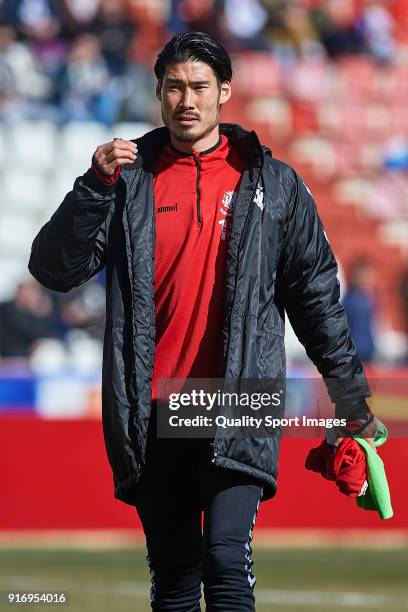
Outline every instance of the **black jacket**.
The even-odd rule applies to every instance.
[[[284,309],[308,355],[323,376],[330,379],[345,379],[348,413],[367,415],[367,406],[362,397],[370,395],[361,364],[350,336],[345,313],[340,303],[336,263],[310,193],[302,180],[290,166],[273,158],[269,149],[261,146],[255,131],[249,132],[237,125],[221,124],[220,129],[233,143],[247,162],[235,204],[227,257],[225,281],[225,317],[223,331],[226,379],[285,378]],[[169,139],[169,130],[164,127],[153,130],[137,140],[138,156],[134,163],[123,166],[117,186],[103,185],[90,170],[75,180],[74,187],[33,242],[29,269],[38,281],[50,289],[65,292],[87,280],[106,265],[107,283],[107,310],[103,360],[103,424],[106,447],[113,473],[115,497],[129,504],[135,504],[138,481],[145,456],[146,436],[151,407],[151,382],[155,344],[154,273],[155,219],[152,167],[155,155]],[[216,435],[213,444],[213,463],[248,473],[260,479],[264,485],[263,500],[275,495],[280,436],[230,439]],[[337,399],[328,385],[332,400]]]

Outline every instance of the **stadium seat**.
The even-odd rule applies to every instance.
[[[327,179],[334,175],[336,171],[336,158],[334,146],[330,140],[313,135],[309,136],[300,137],[292,141],[290,149],[290,154],[293,158],[295,166],[299,166],[297,170],[300,170],[300,165],[312,172],[314,177],[320,179]]]
[[[97,146],[110,141],[113,138],[111,130],[96,122],[73,122],[64,126],[61,131],[58,155],[64,162],[68,159],[72,159],[83,164],[89,163]]]
[[[5,130],[7,137],[7,150],[17,166],[23,165],[27,169],[38,169],[43,171],[51,168],[55,162],[56,138],[56,127],[53,123],[46,121],[19,121],[8,126]]]
[[[306,134],[310,135],[316,133],[318,124],[317,113],[317,108],[315,104],[307,101],[301,101],[300,100],[292,102],[293,124],[294,133],[299,135]]]
[[[52,194],[52,198],[47,209],[49,213],[53,213],[62,201],[67,193],[72,190],[76,178],[86,172],[90,165],[90,160],[81,162],[81,164],[75,163],[68,163],[62,167],[58,168],[57,170],[50,179],[50,186]]]
[[[343,177],[338,180],[334,186],[332,193],[336,201],[342,204],[354,204],[363,205],[366,200],[370,198],[371,190],[371,181],[358,176],[347,178]]]
[[[26,211],[40,211],[47,203],[49,196],[49,190],[47,186],[46,176],[38,170],[37,171],[24,169],[23,175],[21,167],[13,166],[7,171],[3,177],[2,184],[0,188],[1,198],[6,209]]]
[[[351,142],[346,139],[338,139],[334,144],[336,156],[336,170],[337,174],[345,176],[354,175],[361,170],[362,164],[362,159],[361,144],[359,143]]]
[[[278,62],[270,53],[252,52],[246,52],[235,58],[235,66],[236,76],[234,80],[234,87],[242,94],[249,95],[253,97],[276,94],[282,91],[282,69]]]
[[[376,136],[383,139],[389,135],[392,124],[392,116],[388,107],[384,104],[375,103],[377,104],[369,104],[365,110],[365,122],[366,134],[369,136]]]
[[[404,250],[408,257],[408,222],[403,220],[404,219],[400,218],[395,221],[389,221],[386,223],[382,224],[381,231],[381,239],[385,242],[392,244],[397,245]]]
[[[396,76],[395,81],[394,100],[398,100],[403,101],[407,99],[408,93],[408,67],[405,62],[401,62],[401,65],[395,67]]]
[[[4,126],[0,124],[0,163],[3,163],[5,159],[6,155],[6,137],[5,130]]]
[[[275,96],[253,100],[248,104],[247,109],[248,116],[252,123],[254,120],[264,122],[268,124],[276,137],[287,137],[291,134],[292,128],[292,111],[290,105],[284,97]]]
[[[102,366],[102,346],[100,340],[90,338],[87,334],[80,330],[71,330],[67,335],[66,339],[68,348],[68,359],[67,363],[73,370],[76,369],[80,371],[84,374],[87,372],[93,372]]]
[[[390,108],[391,124],[388,136],[395,135],[395,136],[408,135],[408,107],[407,103],[402,104],[399,99],[398,102],[393,104]],[[405,99],[406,101],[408,98],[408,89]]]
[[[336,81],[349,99],[360,100],[372,99],[375,90],[377,67],[374,58],[367,56],[350,56],[341,58],[337,66],[337,76]]]
[[[389,171],[381,174],[372,181],[372,195],[363,203],[366,213],[384,220],[399,219],[403,223],[407,213],[407,187],[404,178],[396,173]]]
[[[7,211],[2,213],[0,221],[0,242],[2,250],[6,250],[11,254],[19,254],[23,257],[24,255],[27,264],[31,246],[33,239],[39,228],[39,224],[37,220],[30,215],[24,212]]]
[[[384,156],[382,143],[379,143],[375,141],[366,141],[361,144],[361,166],[363,171],[379,171],[383,166],[383,160]]]
[[[288,77],[285,81],[285,92],[295,99],[311,102],[318,102],[326,99],[331,95],[332,85],[331,75],[332,71],[327,61],[320,59],[312,61],[301,60],[291,67],[288,73]]]
[[[143,136],[147,132],[157,127],[149,123],[143,122],[122,122],[114,125],[113,130],[114,137],[122,138],[130,140]]]
[[[0,276],[0,302],[9,300],[12,298],[19,283],[30,276],[27,267],[27,261],[26,257],[16,256],[11,256],[10,253],[5,253],[4,248],[0,253],[0,267],[2,272]]]
[[[375,81],[375,89],[374,93],[375,99],[383,103],[388,104],[392,103],[395,98],[398,85],[397,78],[398,80],[398,72],[394,67],[390,67],[386,70],[379,69],[376,74]]]
[[[335,133],[339,131],[341,126],[341,115],[339,107],[333,103],[325,102],[319,105],[317,110],[318,128],[321,131],[327,133]]]
[[[58,373],[63,371],[66,361],[66,356],[63,343],[57,339],[47,338],[38,342],[30,358],[30,366],[35,373],[40,376],[45,376]],[[44,398],[40,397],[41,407],[44,403]],[[65,389],[66,392],[72,391],[73,386],[72,384],[71,389]],[[41,395],[42,389],[40,386],[39,392]],[[55,410],[54,415],[59,413]]]
[[[377,330],[377,341],[379,354],[378,359],[386,363],[396,365],[404,364],[408,348],[407,335],[401,331],[398,331],[394,329],[380,329]]]

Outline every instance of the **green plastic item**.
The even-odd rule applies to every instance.
[[[393,517],[393,511],[391,503],[389,488],[382,459],[364,438],[358,437],[353,438],[361,447],[365,453],[367,464],[367,475],[368,487],[365,494],[355,498],[358,506],[366,510],[373,510],[378,512],[381,519],[387,519]],[[374,439],[374,445],[378,447],[385,443],[388,437],[388,431],[385,425],[376,418],[377,426],[377,430]]]

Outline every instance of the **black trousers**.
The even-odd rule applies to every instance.
[[[201,586],[202,581],[207,612],[246,612],[255,611],[253,590],[256,579],[252,572],[251,543],[253,530],[262,494],[262,483],[244,474],[216,466],[211,461],[211,439],[180,439],[158,438],[156,434],[155,404],[153,404],[147,442],[146,461],[139,483],[137,510],[145,533],[151,579],[151,606],[153,610],[180,612],[200,612]]]

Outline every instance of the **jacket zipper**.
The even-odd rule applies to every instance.
[[[200,190],[200,175],[201,163],[200,159],[198,153],[198,155],[194,155],[194,159],[196,164],[197,172],[196,185],[197,207],[197,218],[198,224],[202,224],[201,211]]]
[[[137,386],[136,377],[135,360],[134,355],[136,354],[135,335],[135,321],[133,291],[134,290],[133,273],[131,262],[133,257],[130,236],[130,228],[127,215],[128,210],[126,204],[128,198],[129,186],[126,173],[122,174],[125,189],[124,200],[124,205],[122,215],[122,222],[124,227],[126,255],[129,280],[131,292],[131,309],[132,317],[131,326],[133,354],[131,373],[131,385],[130,385],[132,397],[134,403],[133,410],[135,410],[136,402],[136,390]],[[135,457],[138,470],[140,471],[141,467],[141,460],[140,456]]]
[[[229,325],[229,332],[228,345],[227,347],[225,364],[227,365],[229,358],[230,349],[231,341],[231,330],[232,320],[234,312],[234,308],[236,301],[237,279],[240,262],[239,254],[242,241],[242,237],[246,226],[249,215],[249,210],[245,219],[244,224],[242,229],[237,252],[237,259],[235,271],[234,296],[230,314]],[[215,464],[217,463],[218,452],[214,450],[215,448],[215,442],[217,439],[217,435],[215,434],[214,442],[211,442],[210,445],[212,449],[212,455],[211,462]],[[252,202],[255,196],[256,190],[260,180],[261,174],[262,169],[261,169],[255,184],[255,188],[253,192],[251,202]]]
[[[227,366],[229,359],[230,350],[231,342],[231,329],[233,316],[235,315],[236,305],[237,280],[240,263],[240,257],[239,255],[244,232],[247,222],[249,215],[249,209],[245,218],[241,233],[237,250],[237,259],[235,267],[235,277],[233,297],[229,319],[229,329],[228,344],[226,354],[225,364]],[[259,183],[261,176],[262,170],[262,166],[255,184],[255,188],[253,192],[251,202],[252,202],[254,198],[256,193],[256,189]],[[236,201],[235,208],[237,205]],[[238,195],[237,198],[238,201]]]

